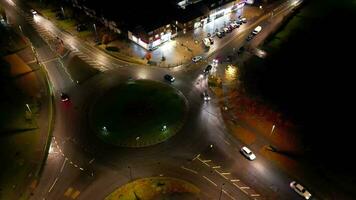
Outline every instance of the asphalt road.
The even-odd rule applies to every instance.
[[[216,39],[216,43],[212,49],[203,56],[207,59],[202,62],[172,69],[164,69],[153,67],[145,67],[123,62],[114,58],[71,35],[58,29],[49,21],[40,16],[32,17],[25,6],[19,4],[11,5],[3,0],[2,4],[6,5],[6,12],[14,28],[21,24],[23,32],[33,43],[49,75],[55,93],[56,105],[55,124],[50,151],[42,177],[32,199],[102,199],[115,189],[133,179],[152,176],[169,176],[181,178],[191,182],[202,189],[202,199],[218,199],[221,192],[221,199],[301,199],[289,187],[289,183],[295,178],[277,168],[270,162],[257,153],[264,141],[258,142],[251,146],[258,158],[254,161],[248,161],[238,151],[244,144],[234,138],[227,132],[217,102],[213,99],[209,102],[203,102],[201,94],[207,87],[207,81],[199,77],[202,70],[211,59],[218,55],[223,57],[230,54],[232,48],[237,48],[245,43],[245,38],[257,24],[266,24],[270,17],[269,12],[256,21],[242,26],[228,37],[221,40]],[[149,79],[164,82],[163,77],[167,72],[177,77],[172,86],[180,90],[188,100],[189,112],[186,122],[181,131],[175,136],[162,144],[140,149],[119,148],[106,145],[93,136],[88,120],[88,113],[91,106],[99,96],[114,85],[125,81],[130,77],[137,79]],[[101,72],[82,82],[77,83],[73,75],[68,72],[66,65],[75,55],[87,62],[86,67],[96,69]],[[71,51],[63,57],[56,55],[47,43],[47,37],[59,37]],[[288,13],[292,8],[290,4],[283,4],[274,17]],[[63,91],[70,95],[70,103],[64,103],[60,101],[58,94]],[[313,188],[312,192],[317,192],[317,188]]]

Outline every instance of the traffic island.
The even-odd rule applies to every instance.
[[[118,85],[109,90],[96,101],[91,109],[90,114],[91,124],[95,134],[102,140],[107,143],[118,146],[127,147],[142,147],[154,145],[162,142],[168,139],[177,133],[184,123],[187,111],[187,102],[182,93],[170,86],[159,82],[147,80],[132,80]]]
[[[164,177],[152,177],[150,178],[139,179],[124,185],[119,188],[104,199],[107,200],[132,200],[136,199],[149,200],[180,199],[184,199],[188,200],[199,199],[199,195],[200,191],[198,187],[186,181],[174,178]]]

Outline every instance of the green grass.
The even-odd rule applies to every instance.
[[[150,178],[139,179],[125,185],[124,185],[116,190],[111,194],[104,200],[134,200],[138,199],[153,200],[176,199],[199,199],[198,196],[200,192],[199,188],[192,184],[188,182],[178,179],[174,178],[162,177],[154,177]]]
[[[74,81],[84,82],[86,80],[99,73],[99,70],[95,69],[87,64],[76,56],[69,61],[67,68],[66,68],[71,77]]]
[[[20,196],[24,194],[27,185],[35,178],[38,167],[41,160],[38,156],[37,142],[39,141],[40,136],[36,127],[36,115],[33,115],[33,119],[26,119],[26,108],[25,103],[31,103],[31,99],[23,94],[14,84],[12,80],[6,83],[2,83],[7,86],[0,89],[3,98],[0,102],[0,153],[0,189],[0,199],[19,199]],[[33,113],[37,113],[38,107],[32,104],[29,105]]]
[[[106,142],[120,146],[146,146],[155,144],[163,141],[174,135],[178,131],[182,125],[185,117],[186,109],[185,99],[173,88],[167,85],[156,82],[144,80],[139,80],[122,84],[112,89],[99,99],[92,111],[91,115],[97,135]],[[167,130],[161,131],[163,125],[167,125]],[[105,126],[108,130],[106,135],[102,128]],[[137,137],[141,138],[137,142]]]

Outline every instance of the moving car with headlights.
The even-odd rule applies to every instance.
[[[252,161],[253,160],[257,159],[256,158],[255,154],[248,148],[244,146],[245,147],[240,148],[242,149],[240,150],[243,155],[247,158]]]
[[[30,11],[33,15],[37,15],[37,11],[36,11],[33,9],[30,10]]]
[[[211,98],[210,97],[207,91],[204,91],[202,95],[205,102],[206,101],[210,101]]]
[[[67,94],[63,93],[61,93],[60,96],[62,102],[70,101],[69,100],[69,96]]]
[[[209,74],[212,68],[212,65],[207,65],[207,66],[203,71],[204,74]]]
[[[309,199],[310,199],[312,195],[311,194],[311,193],[307,191],[305,187],[304,187],[300,184],[295,181],[293,181],[290,183],[290,187],[301,196],[308,200]]]
[[[168,74],[166,74],[165,76],[164,74],[164,79],[170,82],[174,82],[175,80],[176,79],[172,76]]]

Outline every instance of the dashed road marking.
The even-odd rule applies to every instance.
[[[222,190],[224,194],[225,194],[229,197],[234,200],[236,200],[233,196],[223,189],[224,190]]]
[[[183,166],[180,167],[183,169],[189,171],[195,174],[198,174],[197,171],[187,168]]]
[[[204,178],[209,182],[215,186],[217,186],[217,184],[205,176],[202,177]]]
[[[57,177],[48,191],[48,193],[50,193],[54,186],[57,182],[58,181],[58,177]]]

